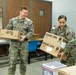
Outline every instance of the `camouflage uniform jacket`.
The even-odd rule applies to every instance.
[[[34,32],[33,22],[29,19],[28,18],[22,19],[18,19],[20,18],[16,17],[11,19],[10,20],[7,26],[6,25],[6,29],[11,30],[17,30],[23,33],[27,38],[28,39],[33,36]],[[11,40],[11,41],[16,43],[17,42],[18,43],[20,41],[16,40]],[[27,41],[26,39],[25,42]]]
[[[76,41],[75,38],[75,34],[73,30],[74,29],[72,29],[66,25],[62,30],[59,26],[55,28],[52,32],[53,33],[57,35],[61,36],[67,39],[67,41],[68,41],[66,46],[64,50],[64,53],[71,52],[75,47],[74,46]]]

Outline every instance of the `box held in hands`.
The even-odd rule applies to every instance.
[[[40,47],[41,50],[46,52],[56,57],[60,58],[59,53],[60,55],[61,51],[62,53],[66,45],[67,40],[64,38],[60,36],[58,36],[54,34],[46,32],[45,37],[44,35],[43,41]],[[67,59],[68,54],[66,55],[64,55],[62,59],[65,60]]]
[[[21,36],[23,36],[23,33],[19,31],[13,30],[11,30],[1,29],[0,35],[2,38],[11,39],[20,40]]]

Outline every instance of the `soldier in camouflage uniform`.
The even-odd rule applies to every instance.
[[[28,43],[28,39],[33,36],[34,32],[33,22],[29,19],[27,18],[28,12],[28,8],[24,6],[22,7],[21,7],[20,11],[20,15],[17,17],[10,19],[10,20],[6,28],[6,29],[11,30],[17,30],[23,33],[24,33],[24,37],[23,35],[19,41],[17,40],[11,40],[9,51],[9,62],[8,75],[15,75],[16,65],[17,57],[19,56],[21,61],[20,66],[20,71],[21,75],[25,75],[26,71],[26,67],[28,55],[28,45],[27,47]]]
[[[59,25],[59,26],[55,28],[52,32],[53,33],[57,35],[61,36],[67,39],[67,41],[68,41],[66,46],[63,52],[59,54],[61,56],[60,59],[62,63],[68,65],[66,66],[70,66],[75,65],[76,54],[75,43],[76,39],[75,41],[75,34],[73,30],[74,29],[72,29],[66,25],[67,18],[65,17],[67,16],[61,15],[60,15],[58,19]],[[62,60],[62,56],[65,54],[66,54],[69,53],[68,57],[66,61]]]

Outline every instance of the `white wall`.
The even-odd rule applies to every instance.
[[[76,31],[76,27],[75,29],[76,25],[76,0],[45,0],[48,1],[52,1],[53,2],[52,11],[52,25],[58,25],[58,20],[57,20],[59,15],[61,15],[62,14],[67,16],[67,21],[68,19],[67,24],[67,25],[74,29],[75,33]]]

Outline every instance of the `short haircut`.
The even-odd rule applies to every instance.
[[[58,22],[59,20],[64,18],[65,20],[66,21],[67,21],[67,17],[64,15],[60,15],[58,18]]]
[[[28,7],[26,6],[21,6],[20,11],[24,9],[24,10],[28,10]]]

